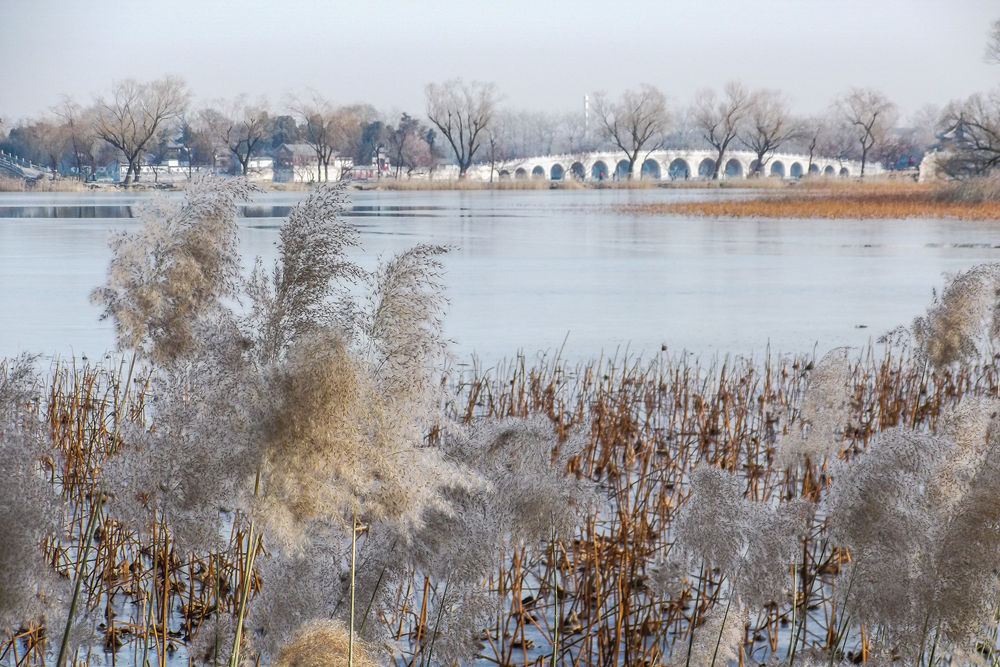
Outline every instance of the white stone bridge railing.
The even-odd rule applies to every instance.
[[[467,177],[482,180],[490,180],[491,172],[494,178],[561,180],[568,177],[583,181],[622,180],[628,178],[630,163],[622,152],[604,151],[589,153],[541,156],[499,162],[493,165],[477,164],[469,169]],[[709,149],[654,150],[640,157],[641,165],[636,165],[635,177],[654,180],[710,179],[714,171],[717,152]],[[789,179],[796,179],[808,174],[845,177],[861,175],[861,165],[859,161],[813,156],[811,163],[808,154],[775,153],[765,161],[765,176]],[[749,151],[734,150],[724,153],[720,178],[731,179],[745,178],[756,171],[756,155]],[[881,165],[868,161],[865,166],[865,175],[877,175],[882,173]]]
[[[14,154],[0,150],[0,172],[16,177],[23,178],[27,180],[37,180],[44,177],[51,178],[50,172],[43,166],[34,164],[29,161],[25,160]]]

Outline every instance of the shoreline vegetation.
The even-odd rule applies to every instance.
[[[1000,179],[994,178],[924,183],[877,180],[861,182],[805,181],[772,196],[723,200],[627,204],[616,207],[620,211],[633,214],[769,219],[874,219],[949,218],[967,220],[1000,220]]]
[[[722,181],[700,180],[657,181],[649,180],[610,180],[598,182],[581,182],[573,180],[551,181],[546,179],[498,180],[492,182],[475,180],[386,179],[380,180],[345,182],[347,190],[415,191],[484,190],[568,190],[591,189],[726,189],[730,188],[779,189],[786,187],[788,183],[777,179],[741,180]],[[160,184],[144,180],[130,185],[126,190],[120,183],[108,182],[86,183],[73,179],[42,180],[29,184],[22,179],[0,176],[0,192],[90,192],[105,193],[139,192],[151,190],[183,191],[188,183],[184,181]],[[259,182],[255,184],[264,191],[280,192],[284,191],[307,192],[328,184],[324,183],[293,183]]]
[[[616,206],[614,210],[633,215],[670,215],[764,219],[878,219],[945,218],[968,220],[1000,220],[1000,177],[914,183],[907,178],[876,178],[861,180],[810,178],[792,182],[773,178],[713,181],[696,180],[663,182],[646,180],[582,183],[570,180],[555,182],[544,180],[510,180],[491,182],[468,180],[438,181],[389,179],[345,184],[346,190],[369,191],[523,191],[599,189],[658,189],[710,190],[723,189],[762,191],[759,195],[718,200],[624,204]],[[114,183],[85,184],[74,180],[41,181],[33,186],[25,185],[23,180],[0,177],[0,191],[117,193],[167,190],[185,191],[186,184],[135,183],[127,190]],[[265,192],[309,192],[323,184],[314,183],[266,183],[257,185]]]
[[[1000,370],[994,362],[931,371],[910,353],[865,351],[854,357],[788,357],[703,363],[688,356],[606,360],[569,366],[544,357],[531,364],[521,356],[497,367],[446,380],[448,415],[467,427],[485,420],[535,419],[556,433],[587,432],[585,446],[566,461],[568,476],[595,483],[608,497],[606,505],[589,511],[577,531],[548,543],[525,544],[507,551],[503,565],[481,582],[496,599],[489,624],[474,629],[442,614],[449,582],[413,568],[387,572],[386,553],[403,560],[399,545],[367,533],[358,539],[360,610],[371,606],[381,580],[393,582],[379,596],[396,602],[366,613],[365,650],[382,656],[380,665],[422,664],[437,636],[439,650],[455,656],[442,633],[455,632],[454,641],[472,641],[478,664],[536,665],[558,645],[558,664],[731,665],[842,665],[902,656],[902,664],[957,665],[966,643],[950,647],[932,631],[939,658],[917,662],[920,626],[866,608],[873,598],[894,599],[915,582],[880,581],[897,566],[898,543],[876,544],[907,509],[898,498],[868,522],[876,543],[844,547],[840,524],[815,509],[838,500],[848,462],[884,454],[885,440],[903,434],[957,433],[967,450],[942,466],[934,483],[945,486],[970,453],[989,447],[974,438],[995,438],[994,425],[975,421],[997,393]],[[225,664],[234,619],[250,608],[243,645],[253,664],[267,664],[260,653],[311,598],[299,589],[301,576],[330,593],[328,580],[275,550],[258,566],[246,556],[253,537],[243,520],[233,524],[223,547],[208,553],[188,552],[165,520],[139,532],[95,503],[107,468],[126,452],[121,433],[149,426],[151,379],[120,357],[90,366],[54,366],[33,407],[62,457],[42,464],[72,506],[62,541],[45,541],[43,560],[68,582],[78,575],[94,517],[99,537],[83,576],[79,640],[84,642],[69,664],[85,664],[89,652],[111,651],[124,663],[187,654],[197,664]],[[0,643],[0,655],[46,664],[59,631],[34,620]],[[899,451],[900,460],[881,461],[868,484],[884,494],[900,493],[897,465],[913,466],[923,451]],[[996,621],[973,627],[975,652],[996,659]],[[831,441],[821,449],[794,451],[805,428]],[[962,589],[952,604],[980,605],[975,588]],[[964,572],[937,573],[955,586],[966,585]],[[342,623],[329,643],[345,644],[347,631]],[[467,613],[474,600],[458,599],[453,613]],[[953,560],[936,566],[963,568],[963,549]],[[219,658],[199,660],[214,645]],[[706,523],[692,536],[691,524]],[[887,539],[905,539],[897,529]]]

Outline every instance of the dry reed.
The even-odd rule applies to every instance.
[[[28,182],[24,179],[0,175],[0,192],[82,192],[91,189],[90,185],[76,179],[62,178],[53,180],[46,178]]]
[[[487,582],[504,606],[482,605],[471,617],[483,619],[477,652],[483,660],[528,665],[552,647],[556,599],[559,603],[561,664],[641,664],[685,655],[690,637],[714,647],[705,622],[725,610],[733,579],[723,571],[696,565],[677,571],[670,591],[652,586],[664,554],[675,553],[673,527],[680,508],[687,506],[691,473],[705,466],[728,471],[747,510],[825,492],[829,477],[823,468],[777,467],[780,442],[795,431],[797,407],[809,376],[808,361],[787,359],[702,366],[691,360],[663,357],[647,364],[625,359],[571,368],[551,362],[529,367],[523,359],[490,373],[451,380],[451,411],[464,419],[539,415],[557,431],[584,425],[591,435],[566,461],[574,474],[597,481],[609,493],[610,505],[594,511],[579,530],[555,542],[555,552],[543,542],[511,546]],[[89,626],[121,655],[168,655],[190,641],[203,646],[216,621],[235,611],[242,582],[250,578],[252,592],[273,586],[288,599],[277,605],[259,599],[261,613],[307,606],[301,585],[243,571],[247,534],[234,524],[228,547],[208,556],[179,552],[167,524],[141,535],[104,516],[101,537],[84,589],[86,608],[100,616]],[[66,457],[60,485],[76,510],[68,520],[70,534],[83,535],[98,470],[115,451],[118,421],[145,420],[146,379],[126,380],[128,364],[60,370],[53,377],[42,408],[52,425],[51,437]],[[909,357],[871,352],[850,364],[848,383],[853,393],[852,424],[844,434],[843,451],[854,457],[883,429],[918,424],[955,431],[948,406],[998,391],[996,366],[965,366],[927,373]],[[805,626],[796,639],[800,647],[860,653],[869,649],[856,632],[841,631],[842,613],[833,591],[845,591],[850,573],[847,553],[835,546],[822,519],[817,519],[797,550],[795,574],[784,568],[782,591],[750,615],[741,650],[748,665],[788,649],[790,627]],[[457,608],[467,595],[456,581],[446,587],[446,567],[459,561],[442,553],[439,571],[431,579],[397,561],[394,575],[381,560],[362,561],[369,583],[359,600],[379,599],[379,614],[366,622],[384,628],[377,635],[391,638],[395,664],[419,663],[430,649],[429,637],[437,637],[434,655],[458,655],[442,638],[455,621],[437,618],[438,605]],[[63,572],[73,567],[74,543],[47,542],[46,559]],[[362,541],[366,554],[410,549],[405,541],[379,542],[374,535]],[[7,655],[26,655],[28,625],[7,643]],[[268,572],[292,567],[280,558],[268,565]],[[316,587],[315,569],[301,570]]]
[[[800,184],[792,192],[773,196],[733,200],[661,203],[626,205],[620,209],[631,214],[681,215],[745,218],[804,218],[859,219],[951,218],[974,220],[1000,220],[1000,202],[996,198],[955,195],[953,186],[949,186],[881,181],[860,183],[825,183],[819,181]]]
[[[609,665],[710,664],[840,663],[896,652],[912,664],[940,664],[974,650],[995,660],[997,643],[995,564],[1000,555],[996,407],[1000,373],[995,357],[929,364],[920,349],[877,348],[817,361],[806,358],[725,359],[705,364],[691,357],[619,358],[575,366],[543,358],[531,365],[522,357],[493,369],[442,378],[429,388],[431,361],[399,358],[398,341],[431,357],[439,353],[434,248],[424,248],[367,278],[380,296],[359,316],[335,303],[290,298],[282,279],[309,282],[290,259],[267,277],[256,273],[252,322],[271,323],[279,332],[237,336],[238,327],[185,323],[183,345],[138,325],[133,337],[164,361],[159,369],[136,370],[130,361],[54,369],[44,389],[29,376],[0,408],[38,419],[41,454],[13,478],[45,483],[70,507],[56,530],[29,537],[50,572],[82,578],[77,663],[102,644],[114,661],[166,664],[185,650],[198,665],[228,658],[245,612],[243,655],[265,664],[339,664],[348,624],[314,631],[313,618],[344,618],[350,597],[358,601],[355,630],[375,659],[388,664]],[[3,664],[45,664],[66,618],[38,618],[26,604],[0,649]],[[256,512],[263,501],[285,514],[293,539],[282,540]],[[143,281],[200,313],[216,313],[216,305]],[[345,525],[357,538],[358,582],[350,586]],[[190,525],[195,517],[218,533],[214,544]],[[198,254],[211,274],[223,276],[211,254]],[[320,255],[341,274],[337,252]],[[135,480],[106,496],[112,480]],[[116,475],[116,461],[142,454]],[[314,321],[340,322],[337,328],[303,326]]]

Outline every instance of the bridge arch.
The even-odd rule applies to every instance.
[[[615,180],[626,180],[629,176],[631,168],[631,161],[622,159],[618,162],[615,169],[614,176]]]
[[[573,177],[577,180],[582,181],[586,178],[584,167],[582,163],[578,161],[573,163],[570,168],[570,172]]]
[[[789,170],[789,174],[791,178],[797,179],[803,177],[803,169],[802,165],[798,162],[793,162]]]
[[[770,170],[770,176],[776,176],[782,178],[786,177],[786,172],[784,163],[779,160],[775,160],[771,165]]]
[[[545,175],[545,170],[542,166],[538,165],[532,169],[531,175],[532,179],[544,179],[546,174]]]
[[[514,173],[515,179],[519,180],[523,180],[527,178],[528,174],[527,170],[522,167],[518,167]]]
[[[848,177],[851,175],[849,169],[845,166],[840,169],[839,174],[840,177]]]
[[[507,169],[503,169],[499,171],[498,177],[500,181],[507,180],[511,180],[511,174]]]
[[[550,180],[556,181],[564,179],[565,171],[561,164],[557,163],[552,165],[549,174]]]
[[[742,163],[737,158],[730,158],[725,164],[724,173],[727,178],[738,178],[744,176],[743,167]]]
[[[813,175],[819,174],[821,170],[819,166],[815,163],[811,163],[808,170],[808,174]]]
[[[600,181],[608,179],[610,175],[607,164],[602,160],[598,160],[591,166],[591,178],[594,180]]]
[[[660,180],[661,176],[661,168],[659,163],[655,160],[650,158],[645,160],[642,164],[641,168],[640,177],[641,179],[654,180]]]
[[[715,161],[711,158],[705,158],[700,163],[698,169],[698,176],[705,178],[712,178],[715,168]]]
[[[677,158],[670,162],[667,170],[668,176],[671,180],[687,179],[691,177],[691,169],[687,161],[682,158]]]
[[[831,165],[827,165],[823,171],[823,174],[827,176],[832,176],[836,175],[836,171],[834,167]]]

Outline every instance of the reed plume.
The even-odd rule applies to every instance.
[[[237,204],[250,198],[257,188],[244,179],[204,179],[194,181],[179,204],[162,199],[140,209],[141,230],[135,233],[121,232],[111,242],[112,255],[106,285],[93,291],[91,300],[105,308],[101,317],[113,319],[120,348],[134,350],[158,363],[167,363],[189,354],[197,343],[194,327],[200,319],[216,317],[224,307],[221,300],[235,295],[239,278],[239,252],[236,219]]]
[[[685,665],[711,667],[718,665],[740,664],[748,617],[738,598],[725,604],[718,604],[710,611],[702,624],[692,630],[693,636],[689,653],[688,647],[679,643],[675,645],[669,664],[673,667]]]
[[[343,188],[319,188],[291,210],[279,232],[278,257],[269,273],[258,259],[243,288],[249,298],[249,311],[243,318],[242,328],[253,336],[255,350],[261,363],[271,363],[281,358],[293,341],[320,328],[343,332],[352,331],[358,314],[350,289],[365,278],[365,273],[348,258],[348,251],[360,245],[360,234],[345,221],[342,215],[347,200]]]
[[[793,429],[791,434],[782,439],[779,453],[781,461],[787,465],[806,459],[817,465],[825,459],[839,455],[845,429],[850,423],[853,400],[853,392],[850,384],[853,373],[846,348],[838,348],[827,353],[814,367],[799,405],[798,418],[799,431]]]
[[[316,619],[332,619],[342,610],[347,592],[345,588],[348,572],[349,543],[345,543],[341,526],[314,520],[308,527],[312,538],[308,544],[300,544],[289,550],[275,546],[256,560],[256,569],[260,584],[260,591],[250,608],[246,622],[249,644],[263,663],[272,664],[285,646],[294,640],[300,629]]]
[[[278,667],[343,667],[348,664],[348,630],[339,621],[319,620],[305,625],[288,644],[281,649],[274,664]],[[378,663],[369,656],[364,647],[355,640],[353,648],[353,664],[359,667],[377,667]]]
[[[185,550],[217,550],[229,544],[222,527],[237,512],[248,512],[263,447],[259,435],[270,399],[261,375],[245,359],[244,338],[231,326],[221,326],[212,330],[203,325],[194,328],[201,340],[182,365],[157,366],[150,380],[151,423],[127,422],[120,428],[124,444],[102,467],[100,478],[105,489],[114,495],[108,511],[137,530],[149,529],[151,515],[168,521],[177,542]]]
[[[912,329],[918,351],[936,368],[942,368],[953,362],[974,359],[992,348],[992,342],[1000,333],[1000,264],[982,264],[950,276],[940,295],[935,292],[926,314],[914,320]]]
[[[933,637],[962,649],[989,620],[1000,601],[993,564],[1000,558],[1000,452],[996,401],[975,398],[943,415],[939,432],[935,435],[898,427],[877,435],[857,461],[836,469],[827,502],[831,536],[851,549],[850,590],[843,602],[854,620],[883,628],[888,641],[911,661],[930,651]]]
[[[54,610],[62,611],[59,598],[67,592],[65,582],[59,579],[43,558],[41,546],[44,539],[61,536],[64,525],[63,506],[57,493],[45,476],[55,473],[57,455],[45,442],[38,411],[40,387],[34,365],[36,358],[26,355],[0,361],[0,478],[3,482],[0,486],[0,550],[0,632],[7,636],[29,621],[40,622]]]
[[[116,515],[139,527],[151,514],[169,523],[182,547],[198,550],[219,548],[224,521],[252,519],[251,536],[262,532],[273,550],[258,563],[278,588],[275,571],[297,572],[301,580],[320,581],[343,575],[345,564],[317,555],[339,553],[358,522],[407,539],[430,516],[449,516],[454,512],[443,490],[459,490],[479,485],[479,475],[427,440],[427,432],[454,430],[442,409],[440,373],[446,347],[440,325],[444,302],[440,276],[442,247],[418,246],[387,261],[373,274],[366,274],[346,258],[359,236],[338,217],[344,202],[343,188],[321,188],[295,207],[282,227],[278,260],[268,273],[259,261],[248,279],[240,280],[235,241],[235,202],[249,193],[249,186],[207,181],[196,186],[182,203],[146,217],[143,230],[115,242],[108,285],[94,293],[118,328],[120,342],[154,363],[148,425],[139,424],[124,431],[126,443],[105,467],[103,481],[117,492]],[[270,623],[250,613],[247,640],[270,658],[277,643],[287,640],[291,625]],[[339,595],[287,614],[296,624],[345,612]],[[371,291],[359,301],[355,288],[360,281]],[[235,300],[249,303],[246,312],[236,311]]]
[[[694,561],[703,561],[730,578],[734,591],[752,608],[759,609],[768,603],[781,600],[788,581],[788,565],[792,563],[812,515],[812,504],[802,499],[777,505],[747,499],[744,494],[743,483],[736,475],[707,464],[702,464],[690,472],[691,492],[674,521],[673,528],[676,545]]]

